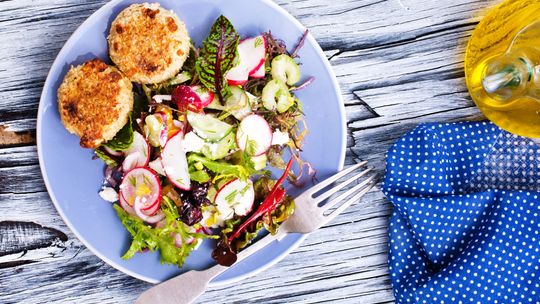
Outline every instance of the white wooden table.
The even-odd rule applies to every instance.
[[[119,272],[96,257],[77,240],[63,222],[51,203],[40,174],[35,143],[35,128],[39,96],[48,71],[57,53],[74,30],[92,13],[107,1],[101,0],[0,0],[0,303],[128,303],[150,285]],[[280,0],[276,1],[308,27],[325,51],[337,75],[345,101],[348,120],[348,139],[347,164],[359,159],[367,159],[382,173],[384,169],[384,153],[395,140],[421,122],[464,120],[481,118],[471,101],[464,83],[463,60],[466,43],[472,31],[488,7],[498,2],[490,0]],[[366,196],[363,202],[352,207],[328,226],[310,236],[302,246],[277,265],[237,285],[210,290],[200,299],[200,303],[383,303],[394,302],[387,267],[387,223],[392,208],[377,188]]]

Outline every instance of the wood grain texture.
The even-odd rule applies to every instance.
[[[48,71],[57,53],[74,30],[93,12],[106,2],[102,0],[20,0],[16,1],[0,1],[0,137],[0,292],[0,303],[130,303],[139,293],[150,285],[127,276],[104,263],[77,240],[58,215],[50,201],[40,175],[34,136],[39,96]],[[482,118],[468,96],[463,77],[463,57],[467,39],[487,8],[498,2],[494,0],[334,0],[330,6],[327,0],[278,0],[277,2],[307,27],[324,49],[338,78],[345,101],[348,122],[347,163],[367,158],[381,174],[384,169],[384,153],[396,139],[422,122],[449,121]],[[359,204],[353,206],[330,225],[312,234],[303,245],[276,266],[239,284],[209,290],[198,302],[205,303],[392,303],[393,299],[387,267],[387,225],[391,207],[376,188]]]

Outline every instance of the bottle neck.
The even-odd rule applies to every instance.
[[[533,77],[533,67],[525,58],[519,57],[513,57],[508,55],[504,55],[489,61],[484,70],[482,84],[485,91],[490,97],[500,102],[509,102],[515,99],[526,95],[530,83]]]

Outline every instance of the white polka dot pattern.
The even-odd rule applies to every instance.
[[[429,124],[421,125],[401,139],[387,153],[387,171],[382,189],[394,206],[389,228],[390,240],[389,264],[394,292],[397,303],[540,303],[540,192],[540,147],[532,141],[512,135],[487,122],[475,123]]]

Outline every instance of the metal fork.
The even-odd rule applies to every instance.
[[[358,173],[351,178],[323,192],[322,191],[350,173],[367,165],[367,160],[348,168],[321,182],[303,193],[295,199],[295,211],[291,217],[281,224],[278,232],[274,235],[268,235],[240,252],[237,257],[236,264],[274,241],[278,241],[290,233],[299,233],[308,234],[325,225],[368,192],[375,184],[375,174],[368,175],[372,169],[368,168]],[[153,303],[168,304],[179,304],[190,303],[203,294],[209,282],[215,277],[229,268],[221,265],[216,265],[205,270],[199,271],[189,271],[155,286],[144,292],[136,300],[135,304],[149,304]],[[322,205],[321,204],[337,192],[360,178],[366,178],[353,187]],[[352,194],[351,198],[345,201]]]

